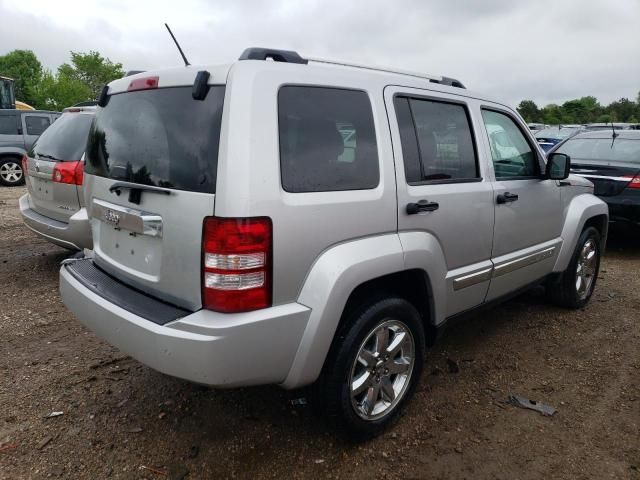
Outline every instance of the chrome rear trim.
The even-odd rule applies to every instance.
[[[156,214],[133,209],[119,205],[114,204],[97,199],[93,199],[92,204],[91,216],[101,221],[118,229],[123,229],[138,234],[161,238],[163,233],[163,224],[162,217]]]

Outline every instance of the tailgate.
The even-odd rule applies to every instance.
[[[86,197],[92,228],[96,264],[106,272],[137,289],[180,307],[195,310],[201,307],[201,244],[204,217],[213,215],[218,150],[224,93],[224,86],[212,86],[204,100],[193,100],[192,86],[149,89],[112,95],[106,106],[99,111],[89,136],[86,158]]]
[[[28,156],[27,163],[28,172],[27,175],[27,188],[29,193],[30,205],[33,210],[40,214],[53,219],[64,222],[68,222],[70,216],[80,209],[79,199],[76,184],[57,183],[53,181],[53,174],[55,166],[58,162],[32,158]]]

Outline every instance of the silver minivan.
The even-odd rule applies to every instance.
[[[66,110],[60,118],[40,136],[22,160],[28,191],[19,201],[20,212],[26,225],[37,234],[57,245],[73,250],[92,248],[91,230],[84,204],[82,189],[84,174],[84,153],[91,124],[95,114],[95,107],[80,107]]]

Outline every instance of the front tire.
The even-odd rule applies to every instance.
[[[593,227],[588,227],[581,233],[572,258],[567,268],[561,275],[558,281],[547,286],[547,290],[552,301],[560,306],[576,309],[584,307],[589,302],[594,290],[599,270],[601,253],[601,238],[599,232]]]
[[[24,174],[20,160],[15,158],[8,158],[0,161],[0,184],[6,186],[17,186],[25,183]]]
[[[425,343],[424,330],[420,315],[412,304],[402,298],[388,298],[372,302],[350,313],[343,320],[343,326],[334,339],[319,385],[318,394],[322,396],[329,413],[336,415],[349,432],[358,438],[367,438],[379,434],[396,419],[413,393],[423,368]]]

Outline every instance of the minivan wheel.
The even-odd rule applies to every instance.
[[[24,184],[24,175],[19,160],[11,158],[0,161],[0,184],[7,186],[15,186]]]
[[[568,267],[562,274],[557,282],[547,285],[547,289],[550,297],[558,305],[570,308],[582,308],[587,304],[593,294],[599,270],[601,251],[601,238],[599,233],[594,227],[588,227],[582,232],[571,260]]]
[[[351,313],[343,321],[344,326],[335,338],[319,385],[318,394],[323,396],[329,412],[336,415],[349,432],[360,438],[373,436],[380,433],[395,420],[412,394],[421,373],[424,359],[424,331],[420,315],[412,304],[402,298],[387,298],[369,304]]]

